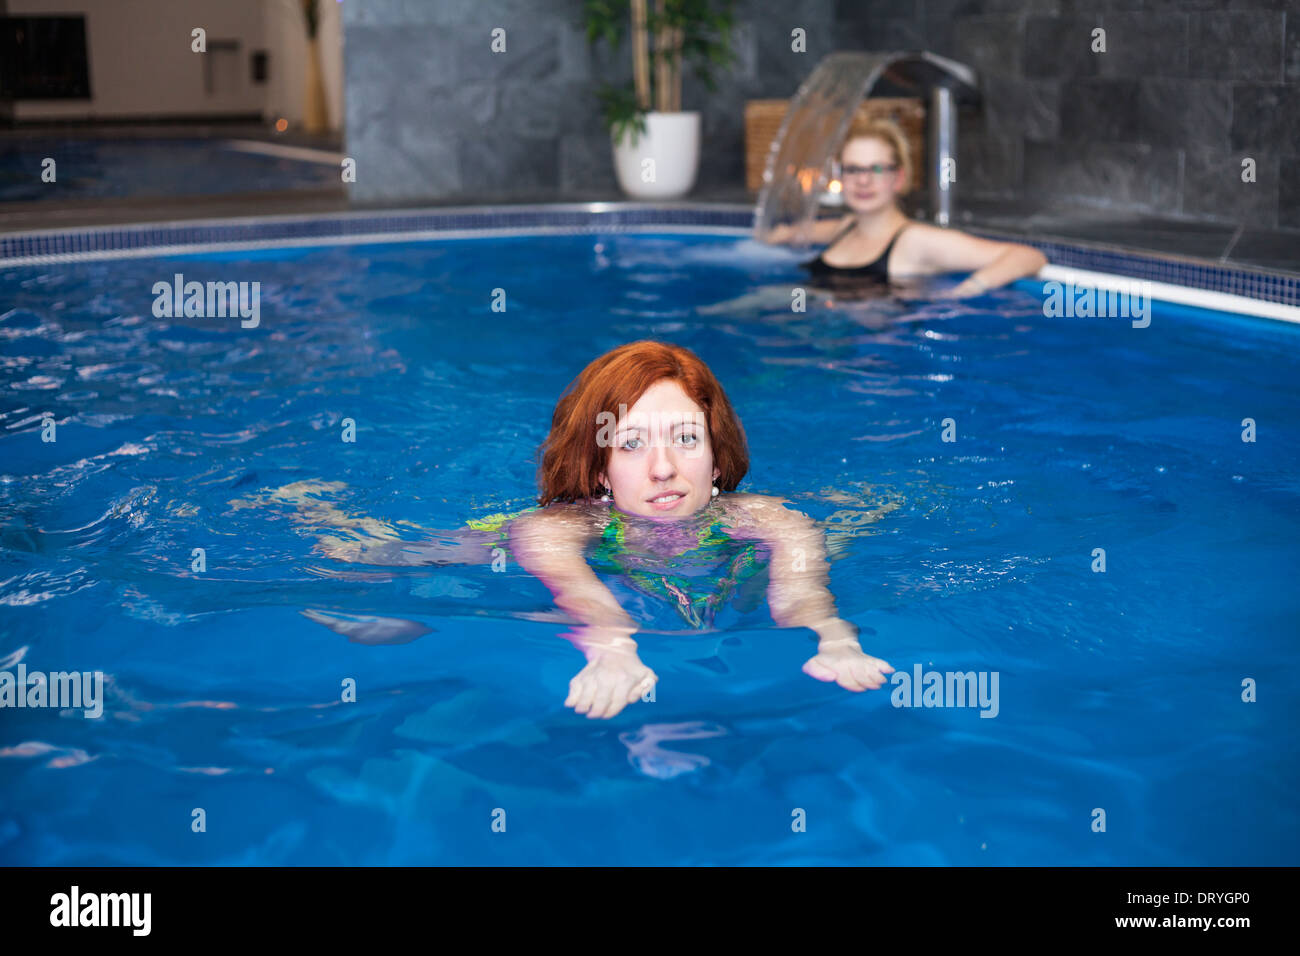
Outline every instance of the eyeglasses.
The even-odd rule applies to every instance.
[[[856,175],[871,174],[874,178],[888,173],[896,172],[900,167],[896,164],[881,164],[877,163],[869,166],[847,165],[843,166],[841,170],[842,176],[846,178],[852,176]]]

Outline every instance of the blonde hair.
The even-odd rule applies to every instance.
[[[875,139],[890,147],[894,154],[896,162],[905,175],[905,185],[898,195],[906,195],[915,185],[911,153],[906,137],[900,128],[894,121],[884,118],[875,118],[865,121],[855,120],[851,126],[848,134],[837,155],[837,159],[842,160],[844,150],[850,142],[856,139]]]

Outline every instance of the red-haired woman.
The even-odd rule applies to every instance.
[[[881,687],[892,666],[861,651],[856,626],[838,617],[829,589],[823,534],[809,517],[784,507],[783,499],[735,491],[748,469],[748,453],[741,423],[712,371],[689,349],[645,340],[617,348],[590,363],[560,399],[541,455],[539,508],[512,520],[508,539],[515,558],[551,590],[559,607],[583,623],[570,636],[587,657],[588,665],[572,680],[566,704],[591,717],[611,717],[645,694],[658,678],[638,657],[632,635],[640,629],[588,563],[584,552],[598,539],[644,557],[634,576],[644,585],[661,578],[665,590],[684,608],[693,603],[684,583],[672,581],[670,559],[724,539],[765,545],[770,553],[767,597],[773,620],[782,627],[809,627],[819,636],[818,652],[803,667],[810,676],[856,691]]]
[[[823,534],[811,518],[785,507],[784,499],[735,491],[749,467],[743,426],[712,371],[690,350],[661,342],[639,341],[614,349],[591,362],[559,399],[541,455],[538,507],[514,514],[494,514],[432,544],[407,543],[381,524],[366,525],[289,488],[272,497],[307,509],[303,520],[350,529],[351,539],[322,538],[322,551],[341,560],[397,565],[491,562],[495,548],[507,543],[519,564],[546,584],[559,607],[581,623],[567,635],[587,657],[587,665],[573,678],[565,704],[592,718],[610,718],[649,691],[658,677],[640,661],[632,635],[642,629],[596,572],[606,571],[659,606],[669,605],[692,626],[708,627],[716,610],[761,570],[760,545],[768,551],[767,599],[773,620],[782,627],[808,627],[818,635],[818,651],[802,668],[811,676],[856,691],[881,688],[892,666],[861,651],[856,626],[840,618],[827,586],[828,570]],[[321,621],[357,641],[380,642],[394,629],[405,641],[418,624],[390,619],[370,619],[361,623]],[[683,573],[701,557],[727,566],[724,574],[690,578]]]

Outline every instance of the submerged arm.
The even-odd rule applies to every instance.
[[[749,534],[762,540],[771,550],[768,592],[768,600],[773,620],[782,627],[806,627],[818,634],[818,653],[805,664],[804,670],[818,680],[834,680],[851,691],[880,687],[893,668],[886,662],[864,654],[859,644],[857,626],[839,617],[834,598],[829,589],[829,569],[823,532],[810,517],[783,507],[780,499],[755,495],[745,499],[745,509],[749,516]]]
[[[346,562],[390,567],[462,564],[490,564],[494,557],[494,546],[500,545],[500,536],[467,528],[462,528],[439,533],[435,540],[411,541],[355,534],[346,537],[337,535],[321,535],[315,548],[333,559]]]
[[[590,717],[612,717],[650,689],[658,677],[640,661],[631,635],[638,629],[635,621],[621,608],[613,594],[588,565],[583,551],[594,532],[589,516],[573,512],[561,505],[526,514],[513,522],[510,531],[511,551],[524,569],[539,578],[552,594],[557,606],[583,623],[566,636],[586,655],[589,664],[572,680],[565,704]]]
[[[819,219],[812,222],[801,221],[774,226],[765,233],[758,234],[759,240],[771,244],[825,244],[830,242],[847,223],[848,217]]]
[[[785,509],[776,499],[756,498],[747,505],[753,520],[752,532],[769,547],[771,556],[767,596],[773,620],[782,627],[808,627],[821,635],[821,630],[840,621],[834,599],[829,589],[829,570],[823,533],[811,519],[801,513]]]
[[[552,592],[557,606],[586,625],[626,630],[629,634],[637,630],[635,621],[622,609],[614,595],[591,569],[584,556],[584,548],[594,533],[587,518],[583,515],[566,513],[562,505],[525,515],[513,522],[510,531],[511,552],[524,569],[538,578]]]

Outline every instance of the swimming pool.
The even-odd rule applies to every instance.
[[[288,148],[256,141],[155,138],[97,140],[50,136],[0,140],[0,202],[60,201],[111,198],[210,195],[281,190],[341,188],[339,161],[325,151]],[[53,183],[42,179],[45,159],[55,160]]]
[[[1298,480],[1297,329],[1284,325],[1156,306],[1150,321],[1045,316],[1041,292],[1029,285],[963,303],[920,300],[788,307],[795,258],[727,234],[591,234],[251,251],[24,266],[2,273],[0,662],[9,669],[105,671],[103,718],[35,709],[0,709],[0,861],[11,864],[1198,864],[1295,864]],[[636,703],[608,722],[578,718],[562,702],[582,657],[564,640],[546,588],[511,565],[384,569],[330,560],[291,500],[315,500],[338,536],[386,522],[406,536],[530,503],[535,452],[559,393],[591,357],[635,338],[661,338],[693,349],[715,370],[747,428],[753,468],[740,489],[785,496],[827,526],[840,614],[861,626],[863,647],[899,670],[999,674],[997,716],[973,707],[893,707],[890,689],[854,694],[803,675],[811,632],[775,629],[766,609],[723,608],[712,631],[664,630],[639,636],[641,658],[660,675],[655,702]],[[260,320],[154,317],[155,282],[260,282]],[[44,415],[56,419],[57,441],[41,442]],[[1242,442],[1243,418],[1257,422],[1257,441]],[[343,680],[356,681],[356,702],[340,701]],[[1242,702],[1244,679],[1257,682],[1257,702]]]

